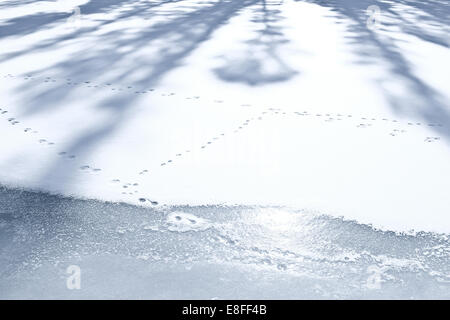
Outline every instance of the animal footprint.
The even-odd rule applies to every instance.
[[[396,136],[400,134],[400,133],[404,133],[406,132],[405,130],[395,129],[389,134],[392,136]]]
[[[434,142],[440,140],[440,137],[428,137],[423,141],[428,142]]]
[[[139,201],[145,203],[143,202],[147,202],[147,201],[151,203],[153,205],[158,205],[158,203],[159,202],[155,201],[145,198],[139,198]]]

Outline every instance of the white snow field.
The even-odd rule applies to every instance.
[[[36,1],[3,0],[0,4],[0,298],[437,298],[450,298],[450,1],[388,0],[307,0],[108,0]],[[81,290],[67,290],[65,269],[70,265],[80,265],[83,277]]]

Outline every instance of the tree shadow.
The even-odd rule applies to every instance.
[[[332,1],[320,0],[322,1],[307,1],[330,9],[337,14],[338,19],[349,23],[346,38],[356,54],[356,63],[363,65],[375,65],[384,67],[388,70],[384,75],[377,79],[377,84],[385,96],[392,110],[400,116],[411,116],[433,125],[432,129],[450,141],[450,105],[446,98],[424,79],[417,75],[415,67],[409,60],[401,46],[405,42],[411,41],[411,37],[404,39],[397,39],[396,35],[401,34],[414,37],[448,50],[450,41],[448,21],[450,21],[450,7],[446,0],[422,1],[411,0],[385,1],[362,0],[358,1],[345,0],[341,1],[330,0]],[[369,16],[366,8],[376,4],[381,10],[381,26],[377,29],[368,28],[367,23]],[[394,83],[402,87],[401,94],[386,89],[387,85]]]
[[[269,83],[286,81],[299,73],[290,67],[283,59],[279,52],[283,45],[287,44],[290,41],[283,35],[283,28],[279,25],[284,19],[281,12],[277,7],[282,5],[283,1],[274,2],[274,1],[261,0],[258,7],[253,12],[253,17],[251,22],[256,25],[257,30],[254,38],[246,41],[244,48],[236,53],[226,53],[220,57],[224,60],[224,65],[214,70],[217,76],[221,79],[228,82],[241,82],[251,86],[256,86]]]
[[[50,74],[54,77],[74,81],[107,82],[117,85],[130,85],[137,91],[146,90],[158,84],[167,73],[183,65],[183,60],[210,38],[214,31],[228,23],[229,19],[238,15],[242,9],[255,4],[261,0],[223,1],[206,1],[194,4],[181,0],[170,0],[157,2],[122,0],[92,0],[80,7],[83,22],[80,28],[66,32],[55,32],[55,36],[45,39],[23,49],[1,55],[0,62],[5,63],[16,58],[53,50],[53,48],[63,47],[79,39],[93,38],[89,47],[76,47],[69,56],[44,67],[36,68],[34,74]],[[111,114],[108,121],[101,123],[86,134],[82,134],[65,149],[69,154],[76,154],[81,161],[88,152],[93,150],[122,124],[127,121],[129,113],[133,110],[136,101],[141,96],[130,94],[125,97],[103,98],[96,104],[96,108],[109,110]],[[29,81],[20,86],[20,95],[24,98],[23,109],[18,117],[25,118],[60,108],[66,101],[70,102],[73,87],[67,85],[66,81],[58,81],[51,87],[36,87]],[[72,13],[28,15],[8,22],[11,26],[2,36],[19,38],[25,35],[37,33],[43,30],[60,27]],[[41,181],[46,181],[65,168],[64,160],[55,160],[41,177]],[[107,12],[114,18],[107,19],[98,18],[98,13]],[[118,27],[117,21],[125,22],[124,26]],[[148,24],[140,24],[149,20]],[[134,23],[139,18],[139,24]]]
[[[92,0],[80,6],[83,22],[82,27],[66,32],[55,32],[54,36],[12,52],[0,54],[0,63],[7,63],[19,57],[50,51],[57,47],[70,46],[75,40],[90,39],[88,47],[77,47],[65,58],[35,70],[36,74],[51,74],[62,79],[70,78],[74,81],[108,82],[120,85],[130,85],[138,91],[146,90],[160,83],[166,74],[183,65],[185,59],[201,45],[209,40],[214,32],[247,9],[254,9],[252,22],[257,26],[256,36],[244,43],[244,50],[235,56],[229,54],[223,55],[224,65],[214,70],[218,77],[227,82],[239,82],[252,86],[258,86],[270,83],[286,81],[298,74],[281,57],[279,49],[289,41],[284,35],[280,22],[284,19],[277,6],[283,2],[270,2],[266,0],[245,0],[237,1],[211,0],[195,3],[182,0],[162,0],[157,2],[124,0]],[[378,80],[378,84],[385,94],[392,109],[400,115],[414,115],[432,123],[439,123],[444,125],[432,127],[439,133],[450,139],[450,118],[448,102],[430,85],[415,74],[413,67],[402,52],[398,41],[389,34],[382,36],[367,28],[366,8],[376,3],[391,20],[398,21],[403,32],[448,49],[448,38],[445,32],[433,32],[398,13],[393,2],[379,2],[371,0],[351,1],[332,1],[320,0],[313,3],[329,8],[337,14],[340,19],[350,22],[347,32],[347,40],[357,54],[356,64],[385,65],[389,72]],[[111,117],[86,134],[81,134],[66,150],[70,153],[76,153],[82,159],[125,122],[140,96],[131,94],[125,97],[101,98],[96,106],[100,110],[110,110]],[[25,82],[20,88],[21,94],[25,99],[24,107],[18,117],[28,117],[58,108],[71,99],[72,87],[61,81],[50,87],[41,87],[37,90],[31,83]],[[57,13],[33,14],[4,21],[0,30],[0,38],[18,38],[54,28],[60,28],[73,13]],[[443,0],[426,2],[398,0],[396,4],[402,4],[411,9],[411,14],[427,25],[447,26],[450,11]],[[55,160],[42,176],[43,182],[64,168],[64,160]],[[385,82],[394,81],[404,84],[407,94],[396,94],[383,89]],[[110,18],[97,15],[105,12],[111,13]],[[131,23],[118,26],[118,21]],[[381,29],[388,27],[387,22]]]

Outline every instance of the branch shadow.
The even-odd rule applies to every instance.
[[[279,53],[281,47],[290,41],[283,35],[283,28],[279,25],[284,19],[281,12],[277,7],[283,4],[283,1],[279,2],[261,0],[258,7],[253,10],[253,17],[251,21],[257,29],[255,37],[252,39],[244,41],[245,47],[236,53],[226,53],[220,57],[224,62],[221,67],[214,69],[215,74],[222,80],[229,82],[240,82],[252,86],[257,86],[270,83],[287,81],[299,73],[290,67],[283,59]]]
[[[108,20],[96,18],[95,22],[69,32],[55,33],[54,37],[39,42],[25,49],[1,55],[0,62],[5,63],[16,58],[46,51],[69,44],[73,41],[85,37],[92,37],[100,45],[87,48],[78,47],[68,57],[36,70],[35,74],[51,74],[63,79],[74,81],[88,80],[92,82],[106,81],[120,85],[126,83],[139,91],[148,89],[158,84],[167,73],[183,65],[183,60],[210,38],[214,31],[228,23],[229,19],[239,14],[241,10],[256,3],[261,0],[225,1],[206,1],[194,4],[181,0],[170,0],[157,2],[122,0],[92,0],[79,7],[85,21],[91,22],[98,13],[107,12],[114,18]],[[79,135],[65,151],[71,154],[76,154],[80,162],[106,138],[125,122],[140,96],[130,94],[123,97],[103,98],[96,104],[96,108],[110,111],[111,115],[108,121],[101,123],[86,134]],[[32,83],[26,82],[20,87],[21,95],[25,97],[25,106],[19,117],[24,118],[29,117],[59,108],[69,99],[73,88],[67,85],[65,81],[61,81],[50,87],[36,89]],[[69,14],[51,14],[36,16],[25,16],[9,22],[13,25],[4,33],[3,37],[19,37],[50,28],[57,28]],[[55,160],[41,176],[41,181],[46,181],[65,168],[65,160]],[[148,20],[150,24],[140,25],[133,24],[119,28],[114,25],[119,21],[126,21],[135,19]]]
[[[331,9],[340,19],[350,23],[347,30],[347,40],[356,54],[357,58],[354,62],[363,65],[370,65],[385,66],[388,72],[377,80],[377,84],[383,92],[392,110],[400,116],[412,116],[431,124],[434,131],[446,138],[445,140],[450,144],[450,105],[446,98],[430,84],[418,75],[414,66],[408,59],[400,46],[411,38],[399,40],[394,35],[399,33],[417,38],[419,40],[434,44],[445,49],[450,49],[449,23],[450,19],[450,6],[446,0],[422,1],[413,0],[383,1],[364,0],[358,1],[345,0],[341,1],[328,1],[322,0],[320,1],[306,1]],[[368,17],[367,8],[375,4],[380,8],[382,17],[380,33],[375,29],[368,28],[367,23]],[[392,92],[386,89],[386,85],[394,82],[404,88],[403,93]],[[294,0],[298,2],[305,0]]]

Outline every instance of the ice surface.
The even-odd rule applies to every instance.
[[[274,207],[216,206],[167,206],[156,208],[146,208],[123,204],[67,198],[40,193],[0,188],[0,195],[0,298],[55,298],[159,298],[232,299],[361,298],[450,298],[450,244],[448,236],[423,232],[411,234],[382,231],[356,222],[300,210]],[[71,291],[66,287],[67,269],[71,264],[81,268],[81,289]]]
[[[198,231],[202,231],[207,229],[211,227],[210,223],[206,220],[198,217],[192,214],[187,213],[183,212],[173,212],[168,215],[166,223],[167,222],[169,225],[167,229],[171,231],[178,232]]]

